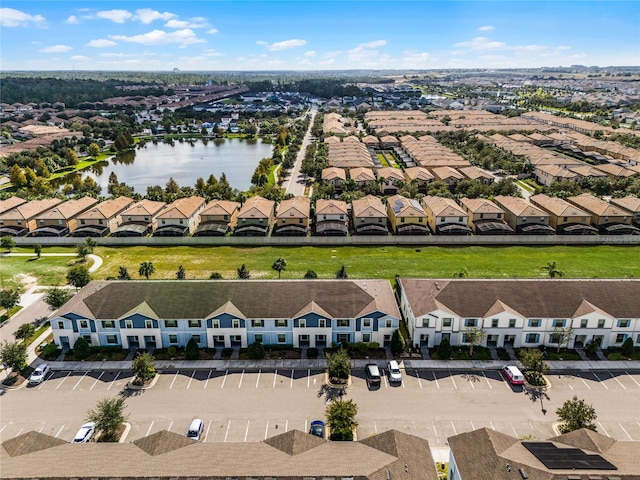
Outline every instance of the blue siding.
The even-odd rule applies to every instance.
[[[208,328],[212,328],[212,320],[219,320],[220,328],[232,328],[233,324],[233,320],[239,318],[228,314],[224,313],[206,320],[206,324]],[[240,328],[246,328],[247,321],[240,319]]]
[[[306,327],[316,328],[318,327],[320,319],[325,319],[327,327],[330,326],[330,320],[324,316],[314,313],[309,313],[309,314],[301,316],[293,320],[294,322],[294,327],[297,328],[299,327],[299,319],[306,319]]]
[[[158,321],[149,317],[145,316],[141,314],[134,314],[130,316],[123,319],[119,321],[120,328],[125,328],[125,321],[130,319],[133,323],[133,328],[146,328],[146,320],[151,320],[153,328],[158,328]]]

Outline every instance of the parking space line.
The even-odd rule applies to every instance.
[[[167,431],[171,431],[172,426],[174,422],[172,421],[171,420],[169,427],[168,426]]]
[[[511,422],[510,425],[514,433],[514,435],[517,439],[518,435],[516,430],[515,429],[515,428]]]
[[[64,429],[65,425],[63,424],[60,428],[58,432],[56,433],[55,438],[57,438],[59,436],[63,429]]]
[[[434,430],[434,434],[436,438],[436,443],[440,443],[438,433],[434,422],[432,422],[433,430]]]
[[[602,384],[603,387],[608,390],[608,388],[597,375],[594,371],[593,374],[597,381]]]
[[[310,388],[310,369],[308,369],[307,380],[307,388]]]
[[[285,433],[288,432],[288,418],[285,422]]]
[[[482,373],[487,383],[491,390],[493,388],[489,381],[488,382],[488,377],[487,379],[486,375],[484,371]]]
[[[45,426],[43,423],[42,427],[37,431],[40,433],[41,433]]]
[[[598,424],[606,436],[610,436],[606,430],[601,423],[601,422],[598,421]]]
[[[239,382],[238,389],[240,389],[242,384],[245,371],[244,368],[241,374],[241,377]]]
[[[439,383],[435,375],[435,371],[432,371],[432,374],[435,382],[438,389],[440,389]]]
[[[259,381],[261,373],[261,369],[259,369],[255,387],[257,389],[259,385]]]
[[[209,370],[208,374],[204,387],[204,389],[206,389],[208,385],[208,383],[211,377],[212,370]]]
[[[494,430],[495,432],[495,427],[492,422],[493,421],[490,421],[490,425],[493,431]]]
[[[455,389],[457,389],[457,386],[455,381],[453,377],[454,376],[449,373],[451,380]]]
[[[620,427],[624,432],[626,434],[630,441],[633,441],[633,439],[627,431],[622,425],[622,424],[618,422],[618,424]]]
[[[172,388],[176,380],[179,373],[179,370],[177,370],[175,376],[174,374],[174,378],[169,388],[169,389],[173,389]]]
[[[206,442],[210,430],[211,424],[212,421],[210,420],[208,424],[206,432],[204,437],[203,442]]]
[[[225,435],[224,440],[225,443],[227,440],[228,435],[230,427],[231,421],[232,420],[229,420]]]
[[[102,371],[99,376],[95,381],[90,388],[90,390],[92,390],[98,382],[101,379],[105,372],[103,371]]]
[[[374,430],[377,435],[378,432],[377,425],[375,421],[374,423]]]
[[[467,374],[467,379],[469,379],[471,380],[467,383],[470,383],[472,387],[475,391],[474,381],[472,376],[468,375]]]
[[[154,421],[152,421],[146,433],[145,437],[148,437],[154,424]]]
[[[111,382],[108,388],[106,389],[110,390],[110,389],[113,385],[120,375],[121,372],[118,372],[114,378]]]
[[[51,379],[51,377],[56,373],[53,371],[51,371],[48,377],[45,378],[45,381]],[[44,381],[38,386],[38,390],[40,390],[42,389],[44,385]]]
[[[420,378],[418,370],[415,370],[416,377],[418,381],[420,389],[423,389],[422,383]]]
[[[249,429],[250,422],[248,419],[246,429],[245,431],[244,442],[247,442],[247,440]]]
[[[276,381],[277,375],[278,370],[276,369],[274,373],[274,376],[272,388],[275,388]]]
[[[629,373],[625,371],[625,374],[629,376],[634,383],[636,383],[637,386],[640,387],[640,383],[637,382]]]
[[[192,374],[190,379],[186,388],[189,389],[196,372],[196,370],[194,370]]]
[[[4,429],[5,429],[7,425],[6,424],[1,428],[0,429],[0,435]]]
[[[453,421],[449,422],[451,423],[452,428],[454,432],[454,435],[457,435],[457,431],[456,429]]]
[[[308,424],[308,420],[306,418],[305,420],[305,426],[304,431],[307,432],[308,432],[308,427],[307,429]]]
[[[227,378],[228,372],[228,368],[225,372],[225,373],[222,384],[221,385],[221,389],[223,389]]]
[[[474,424],[472,423],[474,422],[470,420],[471,428],[472,426],[472,431],[475,431],[476,430]]]
[[[506,380],[501,371],[498,371],[500,377],[503,382],[504,385],[507,390],[511,390],[511,389]]]
[[[57,391],[59,387],[63,384],[67,377],[69,377],[71,373],[71,371],[68,372],[68,373],[56,387],[55,390]]]
[[[14,436],[14,438],[18,437],[22,432],[24,429],[24,427],[20,429],[18,433]]]
[[[626,390],[626,387],[611,373],[613,372],[608,372],[613,379],[625,390]]]
[[[293,386],[294,375],[294,371],[292,368],[291,372],[290,387],[291,389]]]
[[[84,373],[84,374],[78,381],[75,385],[72,390],[75,390],[77,387],[89,372],[88,371]]]
[[[264,439],[267,439],[269,426],[269,420],[267,420],[265,428],[265,434]]]
[[[389,386],[387,376],[383,374],[385,386],[385,388],[389,388]]]
[[[591,388],[585,381],[582,377],[579,377],[586,387],[590,390],[591,390]]]

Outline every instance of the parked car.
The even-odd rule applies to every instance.
[[[84,424],[83,424],[76,434],[72,442],[73,443],[87,443],[92,437],[95,431],[95,422],[89,422]]]
[[[311,422],[310,427],[309,433],[318,437],[323,438],[325,437],[325,424],[323,421],[319,420],[315,420]]]
[[[199,419],[193,419],[187,431],[186,436],[198,442],[202,433],[204,424],[203,420]]]
[[[387,365],[388,378],[390,383],[397,383],[402,384],[402,375],[399,366],[398,362],[395,360],[390,360]]]
[[[376,364],[367,364],[365,367],[366,378],[369,388],[379,387],[381,383],[381,377],[379,369]]]
[[[515,385],[522,385],[524,382],[524,377],[521,371],[515,366],[504,365],[502,369],[503,374],[505,375],[509,382]]]
[[[50,368],[47,363],[43,363],[36,368],[29,378],[29,385],[36,385],[41,384],[50,370]]]

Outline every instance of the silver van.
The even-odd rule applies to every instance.
[[[204,424],[203,420],[199,419],[193,419],[188,429],[186,436],[198,442],[202,433]]]

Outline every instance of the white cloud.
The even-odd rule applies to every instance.
[[[132,18],[133,14],[126,10],[122,10],[114,9],[116,10],[104,11],[100,11],[96,13],[97,17],[109,20],[119,24],[125,23],[125,21]]]
[[[208,34],[216,34],[220,31],[217,30],[219,29],[213,28],[210,29],[205,32]]]
[[[90,41],[87,45],[88,46],[98,48],[102,48],[109,47],[117,45],[117,43],[111,40],[105,39],[95,39]]]
[[[387,44],[386,40],[376,40],[374,41],[359,44],[354,48],[347,52],[348,60],[350,68],[385,68],[383,67],[394,68],[390,64],[391,58],[386,54],[380,52],[378,48],[386,45]]]
[[[479,31],[492,31],[496,28],[492,25],[486,25],[478,28]]]
[[[311,50],[304,53],[304,57],[311,58],[309,57],[314,57],[316,56],[316,52],[312,50]]]
[[[109,37],[114,40],[147,45],[160,45],[176,43],[182,48],[192,44],[205,42],[205,40],[197,38],[196,34],[190,29],[184,29],[168,33],[162,30],[156,30],[143,34],[131,36],[119,35],[110,35]]]
[[[85,62],[93,60],[89,57],[80,55],[76,55],[69,58],[73,61],[84,62]]]
[[[271,44],[264,41],[256,41],[257,44],[266,46],[268,50],[273,51],[279,51],[292,48],[301,47],[307,44],[306,40],[298,39],[290,39],[285,41],[275,42]]]
[[[138,20],[145,24],[149,24],[156,20],[162,20],[166,21],[176,17],[176,15],[172,13],[168,12],[161,12],[148,8],[136,10],[135,20]]]
[[[356,48],[366,49],[367,48],[375,48],[384,46],[387,44],[386,40],[374,40],[376,41],[372,41],[364,43],[359,44]]]
[[[66,23],[71,24],[77,24],[79,23],[78,19],[75,15],[71,15],[66,19]]]
[[[31,23],[34,23],[39,26],[44,26],[45,22],[45,18],[41,15],[34,15],[28,14],[22,11],[9,8],[0,8],[0,26],[7,27],[14,27],[27,26]]]
[[[454,47],[469,49],[473,51],[482,51],[500,49],[506,48],[507,44],[503,42],[492,41],[485,37],[477,37],[469,41],[454,43]]]
[[[45,53],[61,53],[66,52],[73,49],[71,48],[73,47],[69,46],[60,44],[58,45],[54,45],[41,49],[40,52]]]
[[[164,26],[168,28],[174,28],[178,29],[183,28],[204,28],[209,26],[205,19],[199,18],[188,20],[182,20],[172,19],[167,22]]]
[[[428,68],[428,63],[430,59],[430,54],[426,52],[419,52],[408,50],[403,52],[403,56],[401,61],[403,68],[421,69]]]

